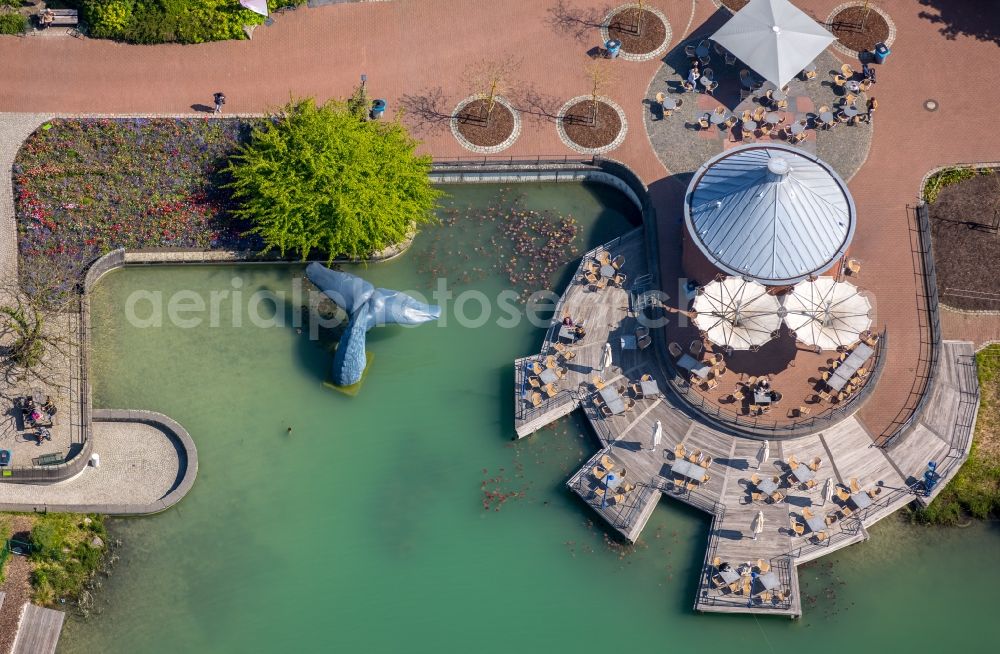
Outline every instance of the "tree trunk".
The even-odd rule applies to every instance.
[[[641,31],[642,21],[644,10],[644,1],[640,0],[638,3],[636,25],[635,32],[637,36],[641,36]]]
[[[493,80],[490,85],[490,89],[487,100],[487,107],[485,119],[486,124],[488,125],[490,119],[496,103],[496,95],[497,81]]]

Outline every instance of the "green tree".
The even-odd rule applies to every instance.
[[[240,205],[233,214],[252,223],[250,232],[262,236],[267,250],[276,249],[282,254],[296,251],[305,261],[314,250],[320,250],[330,260],[340,255],[359,259],[402,241],[419,225],[433,220],[439,192],[430,185],[431,157],[415,155],[416,143],[398,121],[369,121],[352,112],[345,101],[331,101],[319,107],[312,99],[292,102],[253,131],[250,141],[232,157],[226,171],[233,180],[227,185]]]

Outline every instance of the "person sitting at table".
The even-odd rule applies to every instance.
[[[582,324],[580,325],[576,325],[574,329],[574,333],[577,339],[583,339],[586,335],[585,329]]]
[[[42,411],[50,416],[54,416],[57,410],[56,407],[52,401],[49,399],[42,405]]]
[[[731,565],[728,561],[721,563],[718,568],[719,572],[724,572],[730,570],[732,566]]]
[[[863,78],[869,81],[873,84],[877,83],[876,82],[876,75],[875,70],[866,63],[862,63],[862,72]]]
[[[562,324],[565,326],[573,326],[573,322],[570,316],[566,315],[563,319]]]
[[[697,65],[693,65],[688,74],[687,80],[689,84],[694,85],[696,84],[700,75],[699,69]]]

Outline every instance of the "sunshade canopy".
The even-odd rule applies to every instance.
[[[240,4],[244,7],[250,10],[267,17],[269,13],[267,5],[267,0],[240,0]]]
[[[855,206],[846,185],[828,165],[814,156],[789,146],[748,144],[731,149],[712,158],[697,171],[688,188],[685,200],[685,219],[691,240],[716,267],[728,274],[747,277],[768,285],[789,285],[830,269],[845,253],[855,230]]]
[[[849,346],[858,340],[861,333],[869,329],[871,325],[871,303],[854,285],[847,282],[839,282],[830,277],[820,277],[812,281],[805,281],[798,283],[784,299],[786,314],[784,320],[789,329],[795,332],[797,340],[824,350],[832,350],[842,346]]]
[[[776,297],[768,294],[765,287],[755,282],[735,277],[727,277],[719,281],[714,281],[705,286],[694,301],[693,308],[696,313],[693,319],[696,326],[707,334],[707,338],[717,345],[738,350],[745,350],[762,345],[772,339],[774,333],[779,329],[781,321],[779,314],[780,303]]]
[[[710,37],[753,69],[762,77],[782,88],[819,55],[836,37],[811,18],[786,0],[752,0]]]

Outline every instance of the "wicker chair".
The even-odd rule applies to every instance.
[[[841,73],[843,77],[846,80],[852,79],[855,75],[855,71],[853,69],[850,65],[845,63],[841,67]]]
[[[861,270],[861,264],[858,260],[854,259],[850,259],[846,265],[846,269],[849,274],[853,276],[859,275]]]
[[[668,350],[670,354],[676,358],[680,358],[683,354],[683,351],[679,344],[675,342],[671,342],[668,346]]]
[[[698,124],[701,129],[706,129],[710,127],[710,122],[708,114],[704,114],[698,118]]]

